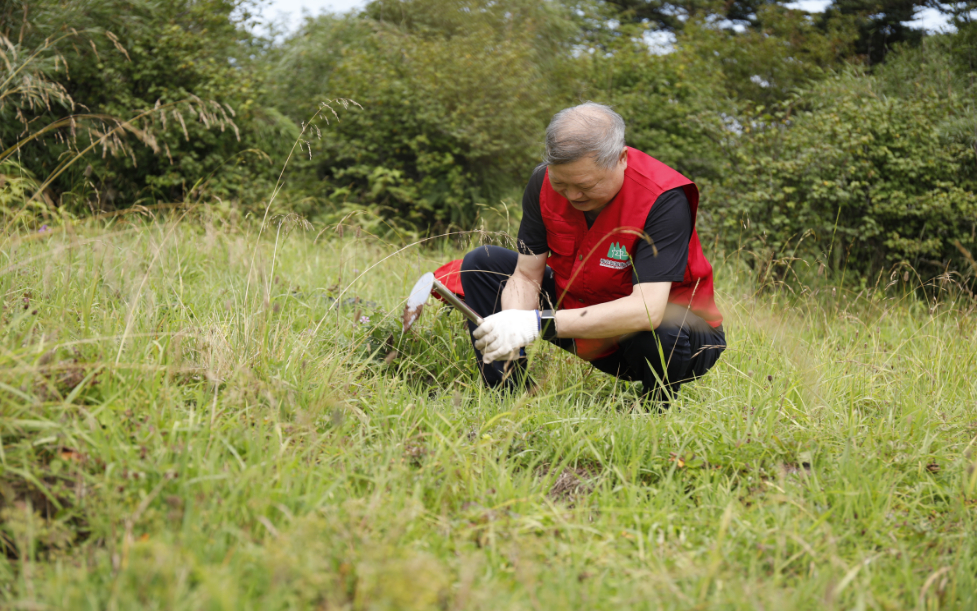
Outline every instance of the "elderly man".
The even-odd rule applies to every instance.
[[[665,404],[683,383],[702,376],[715,364],[726,345],[721,316],[714,302],[712,268],[703,253],[695,228],[699,194],[694,183],[652,157],[625,144],[625,126],[621,117],[607,106],[589,102],[557,113],[547,128],[545,162],[535,170],[524,193],[517,253],[500,247],[481,247],[467,254],[461,265],[461,283],[467,303],[485,318],[481,326],[469,325],[483,378],[488,385],[513,388],[524,382],[524,347],[540,337],[578,355],[603,372],[631,381],[642,381],[645,396]]]

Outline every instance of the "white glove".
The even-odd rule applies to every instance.
[[[540,322],[538,310],[505,310],[485,318],[482,324],[474,330],[475,347],[483,353],[483,359],[486,364],[500,360],[513,360],[519,356],[519,351],[537,338],[540,333]]]

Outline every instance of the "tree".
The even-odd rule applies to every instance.
[[[962,71],[966,73],[977,73],[977,1],[972,0],[966,2],[952,3],[948,5],[938,4],[942,12],[950,17],[950,22],[956,30],[955,34],[947,36],[949,44],[949,52],[958,62]]]
[[[930,4],[925,0],[835,0],[823,14],[822,25],[827,28],[830,21],[838,16],[850,16],[856,19],[859,36],[855,45],[856,53],[865,57],[869,64],[878,64],[884,61],[887,54],[898,44],[918,45],[923,40],[924,32],[905,24],[913,19],[917,10]]]
[[[856,35],[850,19],[837,16],[822,29],[811,15],[803,11],[773,5],[759,8],[756,28],[742,31],[714,27],[701,20],[690,22],[678,42],[696,53],[704,64],[702,69],[714,71],[722,75],[722,82],[729,98],[752,107],[768,106],[787,99],[794,89],[825,77],[832,69],[842,66],[851,55],[852,45]]]
[[[35,49],[60,59],[48,62],[44,77],[61,87],[73,104],[35,105],[19,109],[33,131],[75,112],[98,118],[116,127],[138,115],[144,118],[116,132],[137,145],[116,147],[120,155],[92,155],[68,168],[52,185],[53,192],[63,200],[92,198],[101,207],[127,206],[140,199],[180,200],[201,180],[209,192],[225,197],[239,197],[254,191],[254,181],[270,176],[267,166],[240,154],[249,148],[275,149],[297,131],[284,117],[256,103],[262,87],[252,59],[258,42],[246,32],[251,0],[39,0],[28,5],[10,0],[0,0],[4,32],[23,58]],[[66,153],[78,148],[70,129],[26,144],[19,152],[20,162],[40,178],[59,172]],[[15,142],[24,126],[4,120],[0,126],[0,141]],[[46,41],[58,41],[56,48],[46,48]]]
[[[734,0],[730,1],[708,0],[684,0],[680,1],[654,0],[607,0],[608,4],[615,6],[624,18],[655,25],[658,29],[675,32],[680,31],[691,21],[705,19],[726,21],[743,26],[757,26],[757,14],[762,7],[779,4],[772,0]]]
[[[538,141],[549,116],[567,100],[560,84],[565,73],[570,23],[557,5],[529,0],[405,0],[370,3],[361,16],[342,18],[326,16],[307,23],[301,32],[286,42],[279,65],[273,71],[274,87],[296,100],[287,110],[296,121],[309,116],[319,100],[342,96],[360,104],[334,121],[322,140],[310,139],[320,196],[335,203],[368,204],[385,215],[423,227],[470,226],[481,203],[492,204],[521,188],[539,157]]]

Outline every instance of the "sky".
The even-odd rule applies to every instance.
[[[937,10],[930,8],[926,8],[916,13],[915,19],[911,22],[914,27],[921,28],[931,31],[942,31],[947,25],[947,19]],[[793,7],[811,12],[823,12],[830,3],[830,0],[798,0],[787,5]]]
[[[306,11],[313,16],[325,11],[340,13],[364,7],[367,0],[271,0],[270,5],[264,11],[264,18],[277,19],[281,16],[287,15],[286,21],[290,29],[296,29],[301,22],[303,11]]]
[[[365,5],[367,0],[270,0],[270,5],[264,10],[264,17],[268,19],[284,20],[289,29],[295,30],[301,22],[303,10],[313,15],[326,11],[339,13],[361,8]],[[946,18],[934,9],[925,9],[918,13],[913,23],[916,27],[920,27],[932,31],[938,31],[946,27]],[[797,0],[791,5],[812,12],[822,12],[831,0]]]

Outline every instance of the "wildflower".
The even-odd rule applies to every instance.
[[[370,323],[370,318],[367,316],[361,316],[359,319],[360,324],[361,324],[365,325]]]
[[[48,225],[44,224],[38,231],[38,233],[46,233],[51,231]]]

